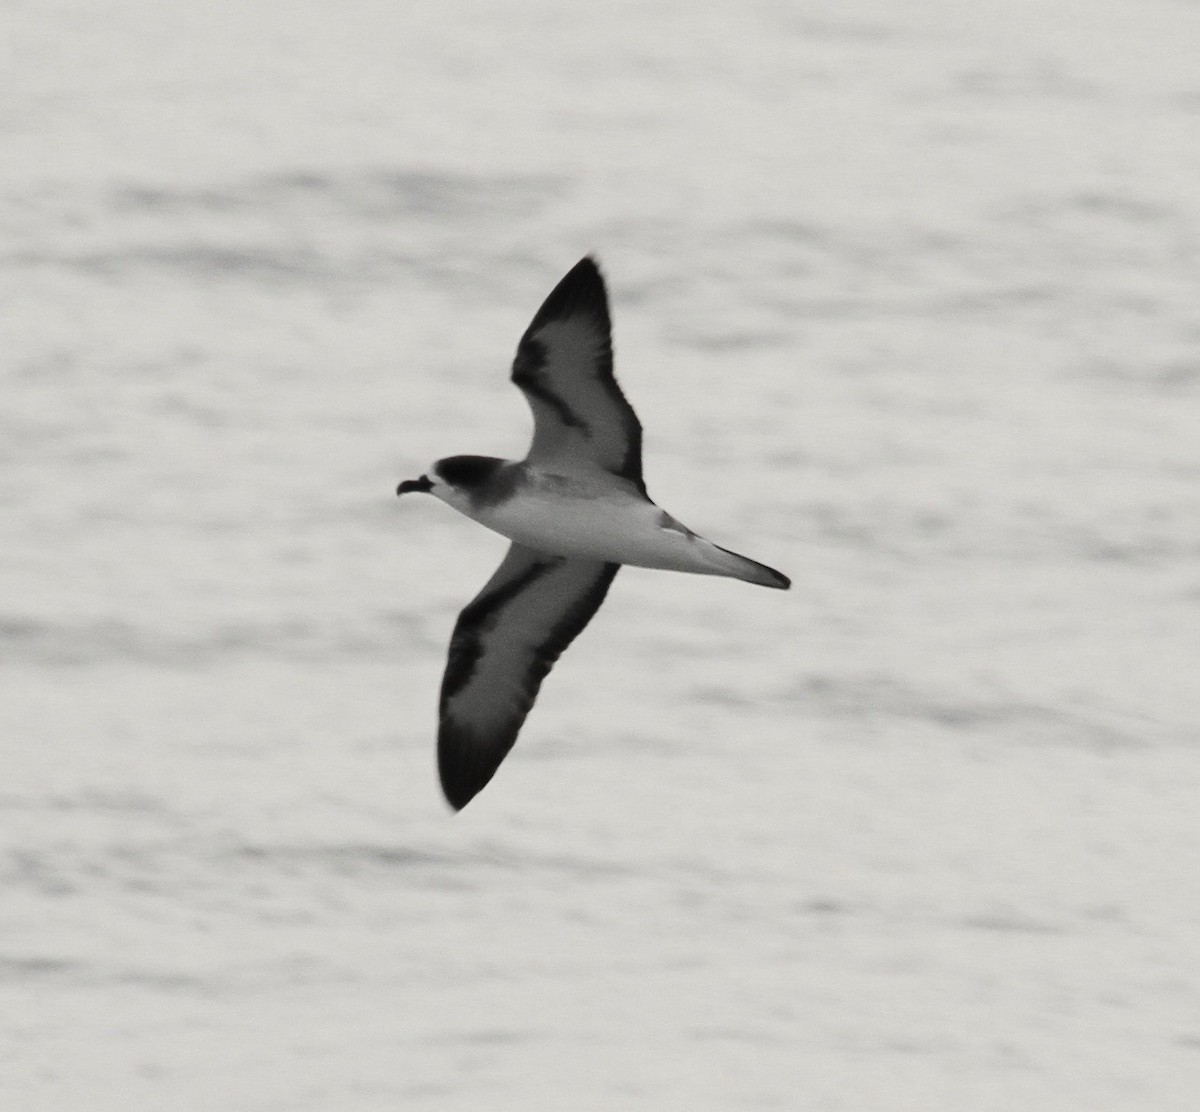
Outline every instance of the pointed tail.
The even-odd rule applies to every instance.
[[[712,547],[719,556],[716,565],[720,569],[717,573],[755,584],[778,589],[789,589],[791,584],[790,579],[774,569],[756,561],[713,544]]]

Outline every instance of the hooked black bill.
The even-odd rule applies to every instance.
[[[426,475],[422,475],[419,479],[413,480],[407,480],[400,483],[397,488],[397,496],[412,492],[427,492],[431,490],[433,485],[431,480]]]

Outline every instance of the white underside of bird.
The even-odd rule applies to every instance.
[[[583,558],[639,567],[729,577],[775,587],[779,581],[757,562],[729,551],[701,537],[642,495],[632,483],[598,470],[592,473],[565,473],[514,461],[504,461],[504,466],[518,472],[511,495],[498,501],[475,506],[469,497],[449,486],[437,485],[430,492],[466,516],[516,543],[556,556]]]

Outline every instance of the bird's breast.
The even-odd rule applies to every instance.
[[[548,481],[526,484],[501,503],[479,508],[471,514],[480,523],[521,545],[554,555],[655,568],[693,571],[710,570],[705,549],[712,547],[636,491],[551,476]]]
[[[484,525],[520,544],[556,555],[591,558],[609,561],[618,559],[617,553],[641,536],[649,536],[657,509],[647,502],[639,503],[630,498],[607,496],[599,492],[573,489],[568,485],[549,482],[523,489],[502,502],[479,510],[476,518]]]

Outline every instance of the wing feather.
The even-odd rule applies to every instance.
[[[610,319],[604,280],[593,258],[585,257],[567,274],[545,300],[519,343],[511,379],[523,391],[534,415],[535,432],[528,456],[530,463],[577,469],[598,466],[633,483],[642,494],[646,493],[642,473],[642,428],[635,413],[614,378]]]
[[[552,557],[514,543],[495,574],[460,615],[453,633],[441,691],[438,745],[439,773],[446,798],[456,810],[463,807],[487,784],[513,745],[543,681],[556,660],[596,613],[618,569],[618,564]]]

